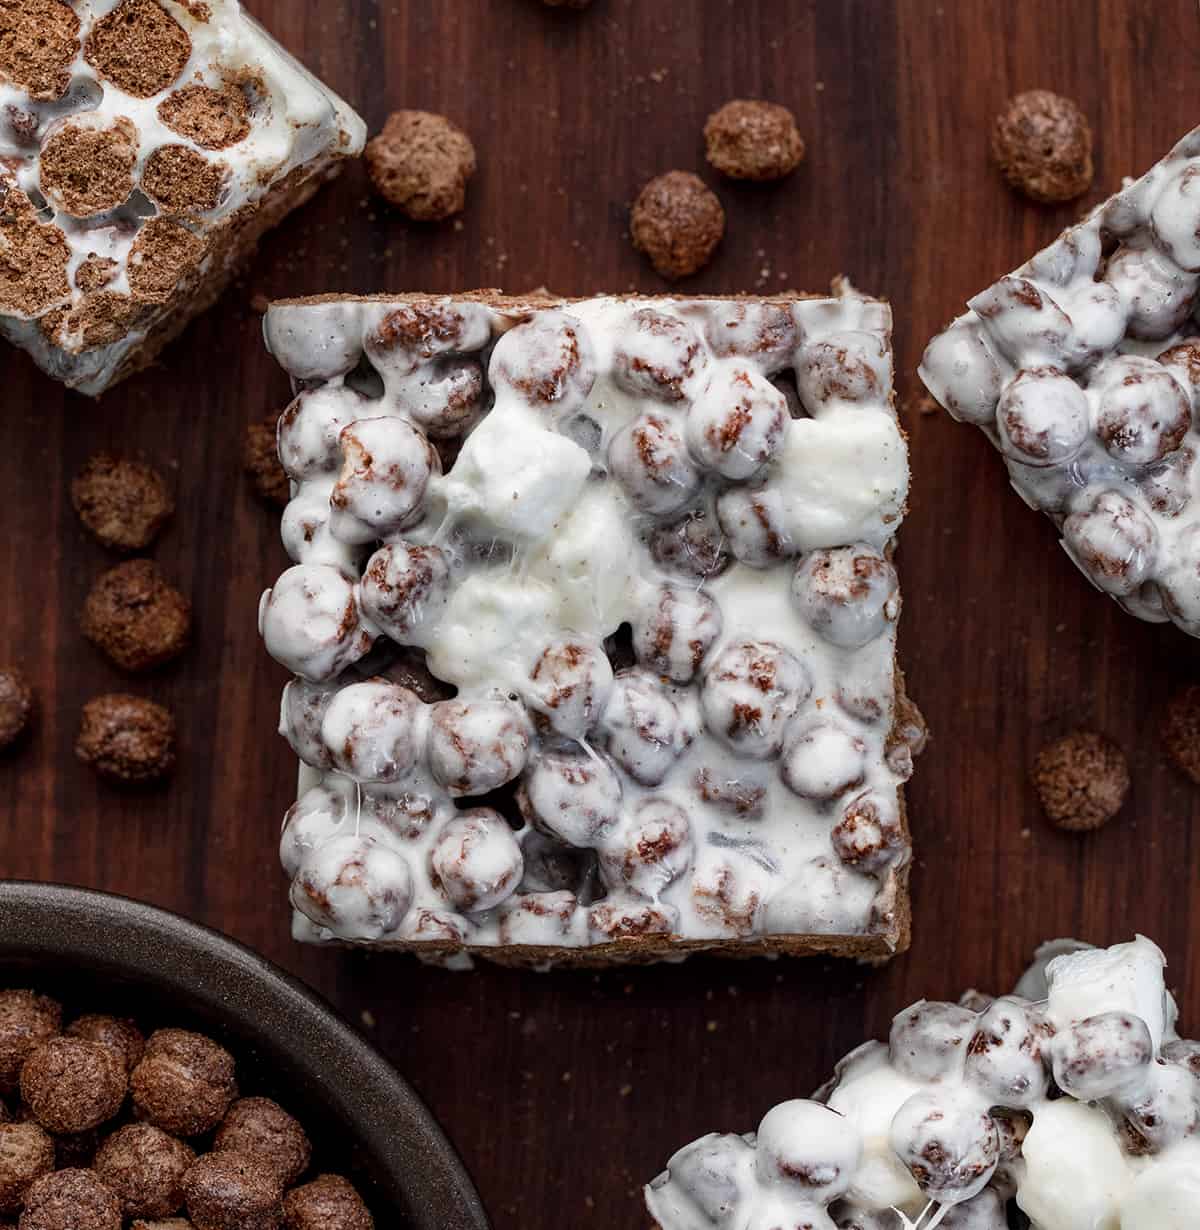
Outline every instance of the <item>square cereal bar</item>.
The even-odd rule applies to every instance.
[[[1050,1230],[1194,1230],[1200,1215],[1200,1150],[1196,1145],[1200,1104],[1200,1042],[1178,1037],[1176,1003],[1164,983],[1165,955],[1142,936],[1104,950],[1067,939],[1043,944],[1012,994],[995,998],[970,990],[956,1003],[920,1000],[894,1017],[888,1042],[867,1041],[838,1062],[833,1078],[812,1096],[778,1103],[749,1135],[713,1132],[680,1149],[643,1192],[654,1230],[691,1230],[719,1226],[744,1230],[1000,1230],[1029,1225]]]
[[[1198,128],[1141,178],[1131,182],[1030,261],[971,300],[968,311],[929,344],[919,372],[931,393],[956,419],[979,426],[1002,454],[1013,486],[1028,504],[1049,516],[1061,533],[1063,547],[1094,585],[1142,620],[1174,623],[1190,635],[1200,635],[1200,502],[1195,498],[1200,396],[1200,341],[1196,302],[1200,284],[1200,135]]]
[[[27,351],[46,373],[85,394],[96,395],[151,362],[191,319],[214,302],[263,234],[309,197],[364,145],[365,125],[350,109],[286,53],[232,0],[8,0],[0,5],[0,335]]]
[[[299,391],[279,420],[279,453],[294,495],[283,517],[283,541],[295,563],[263,598],[260,625],[269,652],[296,675],[284,694],[280,728],[304,763],[302,795],[287,817],[282,846],[299,939],[365,942],[447,959],[469,954],[534,965],[676,958],[698,949],[886,958],[908,943],[908,840],[901,789],[924,735],[894,662],[899,583],[890,558],[908,487],[907,448],[892,406],[891,310],[848,289],[834,297],[750,299],[504,297],[496,291],[456,296],[332,297],[276,303],[265,318],[267,343]]]

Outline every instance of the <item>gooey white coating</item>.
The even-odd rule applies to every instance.
[[[1200,1208],[1200,1144],[1189,1142],[1180,1146],[1157,1166],[1142,1170],[1128,1186],[1120,1202],[1119,1225],[1122,1230],[1189,1230],[1196,1225],[1197,1213]]]
[[[264,322],[268,347],[305,388],[281,421],[281,450],[303,518],[285,514],[285,544],[298,561],[319,560],[338,599],[309,598],[314,615],[340,609],[371,548],[348,540],[337,557],[338,520],[307,536],[294,530],[327,499],[343,461],[336,441],[354,419],[404,423],[407,385],[428,365],[492,359],[486,406],[446,474],[429,477],[422,520],[381,539],[443,553],[451,577],[449,596],[418,594],[402,642],[425,650],[432,674],[455,687],[464,710],[505,697],[527,713],[533,744],[517,766],[534,821],[516,834],[523,845],[554,832],[568,872],[553,886],[530,878],[484,909],[460,909],[429,861],[456,804],[422,757],[402,783],[354,782],[353,808],[328,822],[328,837],[390,810],[397,795],[424,801],[429,822],[391,830],[390,842],[412,869],[412,908],[393,934],[380,937],[362,922],[377,915],[369,900],[332,923],[299,900],[295,932],[305,940],[425,941],[480,950],[513,942],[550,951],[647,934],[717,942],[775,934],[888,935],[895,926],[896,877],[908,854],[900,833],[867,872],[838,858],[829,836],[851,797],[867,789],[893,801],[908,770],[903,757],[887,758],[895,701],[896,596],[855,624],[870,632],[837,644],[821,632],[838,622],[792,589],[801,550],[855,546],[876,561],[899,527],[907,490],[906,452],[891,403],[890,314],[884,305],[854,295],[774,306],[790,340],[781,356],[755,349],[755,330],[731,352],[720,301],[600,299],[506,311],[465,300],[344,300],[276,305]],[[731,480],[693,456],[700,477],[686,509],[654,514],[626,485],[634,456],[625,448],[614,476],[609,446],[641,416],[654,415],[684,438],[686,417],[721,373],[753,369],[762,385],[819,348],[827,369],[827,401],[808,399],[808,417],[786,418],[772,457],[745,479]],[[745,641],[781,647],[799,682],[778,728],[785,749],[791,726],[836,713],[837,733],[816,743],[835,758],[826,769],[809,762],[790,790],[781,773],[779,746],[749,757],[706,725],[701,699],[721,651]],[[654,533],[691,509],[710,518],[718,494],[744,484],[782,493],[792,543],[767,568],[734,561],[719,576],[691,577],[658,561],[647,547]],[[379,631],[361,618],[345,636],[312,626],[286,573],[284,587],[264,595],[261,624],[268,650],[301,676],[344,688],[346,637]],[[624,678],[614,686],[604,644],[627,623],[641,652],[671,668],[653,692],[632,692],[646,721],[647,756],[637,756]],[[862,387],[828,388],[842,337],[872,342]],[[874,702],[856,716],[838,704],[839,686],[848,678]],[[697,784],[703,770],[720,792],[745,787],[753,804],[703,798]],[[530,384],[574,345],[582,364]],[[671,323],[663,338],[634,319],[648,310]],[[659,654],[654,630],[665,609],[673,641]],[[676,385],[665,386],[689,338],[692,349]],[[395,347],[383,340],[400,319],[411,332]],[[289,825],[314,823],[303,798]],[[337,780],[318,762],[321,786]],[[641,366],[631,375],[627,356],[636,350]]]
[[[64,98],[49,102],[31,101],[22,88],[0,80],[0,160],[35,202],[41,199],[38,149],[17,141],[2,120],[9,106],[38,117],[35,147],[67,116],[109,127],[121,116],[134,124],[138,146],[134,183],[156,149],[180,145],[227,169],[217,207],[184,223],[199,236],[213,233],[241,210],[267,202],[277,185],[300,167],[314,180],[328,175],[342,159],[360,154],[366,139],[365,121],[276,42],[237,0],[206,0],[207,16],[197,15],[175,0],[160,1],[191,39],[192,54],[178,78],[163,91],[146,99],[130,95],[99,74],[84,58],[83,45],[91,25],[118,7],[122,0],[72,0],[81,22],[79,54],[69,68],[71,84]],[[81,349],[82,342],[61,348],[49,342],[34,319],[0,314],[0,335],[29,352],[47,373],[88,395],[101,394],[125,361],[161,323],[161,313],[153,313],[111,344]],[[158,106],[175,90],[200,83],[217,89],[248,74],[261,83],[246,138],[219,150],[208,150],[162,123]],[[143,221],[161,211],[136,189],[129,201],[104,214],[80,219],[46,205],[39,218],[62,229],[72,252],[66,278],[73,288],[75,271],[92,254],[115,260],[121,268],[106,290],[129,292],[127,262]],[[219,256],[211,252],[202,259],[201,272],[206,273]],[[64,306],[78,305],[83,296],[75,289]]]
[[[1200,450],[1199,366],[1165,352],[1197,339],[1197,238],[1200,233],[1200,134],[1197,128],[1147,173],[1122,189],[1026,264],[971,301],[969,310],[927,346],[919,373],[931,393],[957,419],[980,426],[1004,456],[1012,484],[1030,506],[1047,514],[1063,532],[1063,546],[1093,583],[1139,619],[1174,623],[1190,635],[1200,635],[1200,506],[1196,458]]]
[[[1048,998],[1037,1003],[1014,996],[995,1002],[1021,1008],[1024,1019],[1042,1023],[1021,1043],[1024,1054],[1038,1054],[1046,1067],[1072,1045],[1073,1032],[1083,1023],[1123,1016],[1155,1041],[1138,1083],[1096,1102],[1044,1089],[1034,1100],[1006,1100],[982,1089],[971,1065],[994,1049],[987,1018],[957,1005],[918,1003],[896,1018],[890,1046],[870,1041],[846,1057],[816,1103],[785,1103],[765,1118],[769,1136],[707,1136],[676,1153],[665,1172],[645,1188],[647,1208],[662,1230],[707,1230],[765,1224],[768,1211],[783,1225],[868,1225],[885,1230],[930,1230],[943,1222],[985,1230],[1006,1230],[1009,1200],[1030,1219],[1033,1230],[1183,1230],[1200,1218],[1200,1067],[1194,1060],[1196,1046],[1173,1037],[1174,1007],[1164,985],[1164,956],[1142,936],[1104,951],[1074,947],[1039,965],[1021,982],[1046,987]],[[1166,1071],[1178,1094],[1162,1116],[1180,1125],[1175,1135],[1151,1141],[1138,1114],[1142,1100]],[[792,1108],[823,1105],[841,1117],[835,1132]],[[1085,1059],[1092,1071],[1103,1072],[1111,1056],[1107,1045],[1097,1045]],[[781,1184],[776,1170],[764,1179],[764,1166],[780,1155],[790,1158],[790,1172]],[[812,1182],[815,1173],[828,1174],[838,1157],[843,1168],[831,1188]],[[1021,1064],[1015,1053],[1008,1061],[1015,1075]],[[1018,1134],[998,1128],[1022,1121]],[[958,1187],[939,1188],[949,1173]]]
[[[1140,939],[1129,944],[1118,945],[1106,950],[1088,949],[1057,956],[1048,968],[1048,1017],[1055,1026],[1062,1029],[1101,1012],[1123,1011],[1144,1021],[1156,1050],[1161,1046],[1168,1029],[1173,1026],[1173,1011],[1164,992],[1162,972],[1165,963],[1161,952],[1149,941]]]

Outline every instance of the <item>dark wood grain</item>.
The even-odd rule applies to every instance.
[[[921,345],[969,296],[1053,237],[1078,211],[1027,206],[1006,190],[986,162],[989,121],[1010,92],[1045,85],[1079,99],[1097,130],[1097,186],[1089,204],[1153,161],[1194,123],[1200,23],[1192,0],[599,0],[584,14],[547,10],[532,0],[250,0],[249,8],[378,126],[400,104],[446,111],[476,138],[481,165],[461,227],[415,228],[370,202],[358,166],[269,240],[245,281],[148,372],[96,405],[63,393],[12,351],[1,355],[4,448],[0,448],[0,658],[21,661],[38,684],[43,710],[32,741],[0,763],[0,874],[87,884],[139,896],[222,928],[307,978],[368,1031],[425,1096],[463,1153],[500,1230],[642,1225],[636,1190],[679,1144],[710,1128],[748,1129],[774,1100],[811,1091],[838,1056],[915,998],[1011,984],[1036,942],[1065,932],[1108,943],[1144,930],[1167,949],[1187,1022],[1200,1029],[1200,894],[1200,794],[1162,759],[1155,716],[1174,684],[1197,675],[1198,646],[1178,633],[1134,621],[1092,590],[1055,544],[1053,531],[1008,492],[1001,465],[981,435],[939,416],[907,415],[916,479],[902,542],[904,666],[936,734],[909,793],[917,846],[914,950],[884,971],[811,963],[694,961],[682,967],[538,977],[489,969],[456,976],[397,960],[294,948],[274,844],[294,783],[294,758],[274,732],[282,677],[254,635],[257,596],[284,564],[274,516],[254,501],[238,469],[242,426],[285,402],[287,384],[259,345],[253,294],[545,286],[564,293],[662,288],[626,241],[626,204],[646,177],[672,167],[700,169],[703,118],[729,96],[768,96],[794,108],[810,146],[805,166],[779,187],[718,185],[730,226],[716,261],[687,290],[821,289],[838,272],[895,303],[901,394],[912,397]],[[180,510],[153,554],[197,603],[197,643],[180,664],[146,680],[125,681],[79,637],[76,614],[91,579],[110,561],[79,529],[67,496],[71,475],[100,447],[134,453],[170,470]],[[183,727],[180,772],[167,790],[130,796],[99,785],[71,756],[80,706],[94,692],[126,687],[172,703]],[[1043,740],[1079,724],[1107,731],[1128,750],[1135,780],[1130,805],[1109,828],[1083,839],[1054,832],[1038,816],[1026,769]]]

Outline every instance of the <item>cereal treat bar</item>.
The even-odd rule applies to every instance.
[[[1172,622],[1191,635],[1200,635],[1200,500],[1194,499],[1200,434],[1194,420],[1200,407],[1200,331],[1196,314],[1200,277],[1200,133],[1198,128],[1139,180],[1133,181],[1021,268],[970,300],[969,311],[929,344],[920,371],[930,392],[955,418],[981,427],[1004,456],[1012,484],[1028,504],[1046,513],[1060,530],[1064,548],[1095,585],[1140,619]]]
[[[924,735],[919,715],[903,698],[894,661],[899,592],[890,556],[908,485],[906,445],[893,410],[889,307],[846,290],[837,297],[750,299],[504,297],[495,291],[450,297],[330,298],[275,303],[265,318],[267,343],[299,391],[278,422],[278,446],[294,495],[283,516],[283,541],[295,563],[263,598],[260,627],[270,653],[297,676],[283,696],[281,730],[308,768],[281,840],[299,939],[371,942],[445,959],[475,953],[524,964],[668,958],[715,946],[741,954],[822,952],[883,959],[907,943],[907,835],[900,789]]]
[[[665,1172],[645,1188],[646,1203],[658,1230],[765,1230],[782,1227],[815,1230],[1000,1230],[1019,1225],[1038,1230],[1195,1230],[1200,1202],[1200,1043],[1177,1038],[1174,1001],[1164,988],[1162,952],[1142,937],[1103,951],[1066,940],[1047,945],[1014,994],[991,1000],[970,991],[959,1004],[920,1001],[895,1017],[888,1044],[868,1042],[842,1060],[833,1079],[811,1100],[787,1101],[769,1111],[754,1134],[705,1136],[676,1153]]]
[[[96,395],[151,362],[191,319],[214,302],[262,235],[337,173],[346,158],[360,153],[367,134],[360,118],[277,45],[233,0],[0,0],[0,334],[28,352],[46,373],[85,394]]]

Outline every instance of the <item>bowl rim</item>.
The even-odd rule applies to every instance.
[[[490,1230],[490,1224],[474,1185],[452,1145],[409,1083],[323,999],[299,980],[231,937],[180,915],[128,897],[70,885],[0,880],[0,960],[76,962],[99,970],[125,971],[169,994],[174,990],[245,1037],[258,1037],[289,1053],[289,1060],[359,1134],[363,1150],[377,1163],[380,1194],[415,1218],[415,1230]],[[286,1049],[280,1038],[303,1036],[304,1046]],[[338,1070],[330,1071],[324,1061],[336,1059]]]

